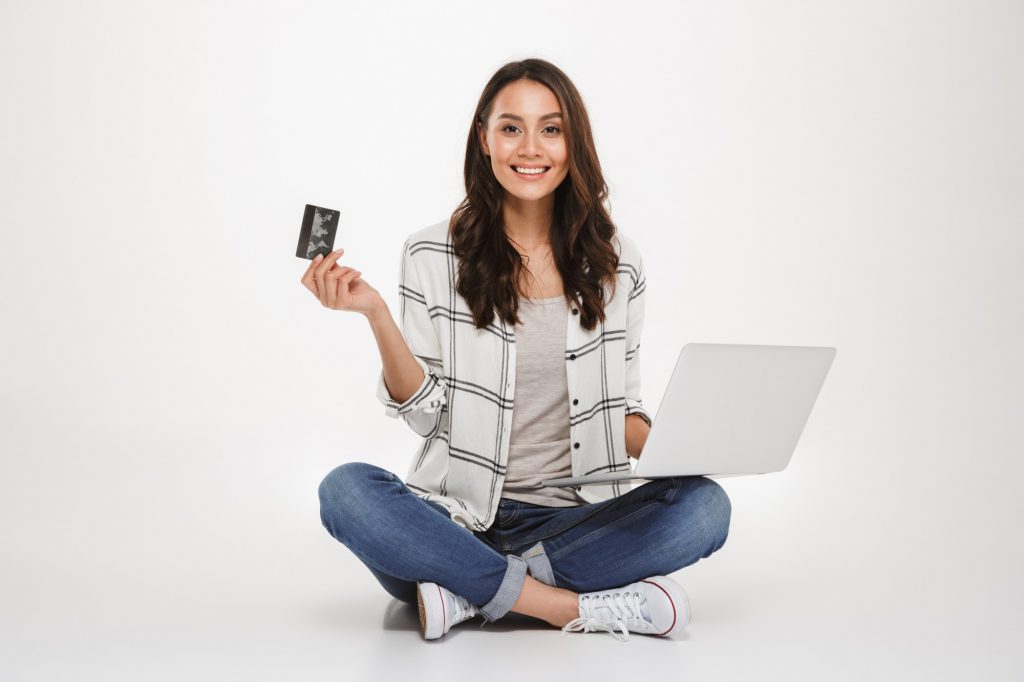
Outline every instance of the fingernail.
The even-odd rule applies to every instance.
[[[318,262],[323,259],[323,254],[317,254],[315,258],[314,257],[314,262]]]

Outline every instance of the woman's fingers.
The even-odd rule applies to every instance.
[[[325,295],[324,298],[326,307],[334,308],[338,299],[338,280],[345,275],[353,270],[351,267],[345,266],[338,267],[328,272],[325,278],[324,291]]]
[[[325,257],[314,270],[314,278],[316,290],[315,292],[320,299],[323,305],[327,305],[326,291],[327,285],[325,281],[325,276],[332,268],[343,253],[345,249],[338,249]]]
[[[328,274],[326,286],[328,298],[328,307],[335,309],[343,309],[348,307],[350,301],[349,290],[349,283],[362,273],[350,267],[342,267],[332,271]]]
[[[340,304],[340,309],[347,309],[351,307],[350,284],[362,274],[359,270],[351,269],[345,273],[338,279],[337,288],[337,301],[336,305]]]
[[[318,265],[315,270],[318,278],[329,271],[330,271],[333,266],[344,252],[344,248],[339,248],[326,256]]]
[[[317,287],[314,276],[315,270],[324,256],[322,254],[318,254],[310,263],[300,280],[303,285],[315,295],[318,295]]]
[[[352,304],[352,297],[350,291],[351,283],[361,276],[362,272],[351,267],[338,265],[338,260],[344,252],[344,248],[340,248],[323,257],[319,256],[311,261],[301,280],[304,285],[320,300],[323,306],[333,309],[349,309]]]
[[[302,283],[308,287],[314,294],[317,294],[317,277],[318,273],[328,271],[330,267],[344,251],[344,249],[340,249],[329,254],[325,258],[323,254],[319,254],[312,260],[301,278]],[[326,267],[322,267],[327,260],[330,260]]]

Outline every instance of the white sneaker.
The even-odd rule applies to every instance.
[[[436,639],[447,633],[453,625],[473,617],[478,613],[478,608],[466,599],[448,590],[437,584],[429,582],[417,582],[417,599],[421,631],[426,639]]]
[[[580,594],[578,599],[580,616],[563,627],[563,635],[572,631],[592,632],[597,631],[607,631],[621,641],[628,641],[628,632],[654,635],[669,636],[684,629],[689,621],[691,612],[687,595],[680,585],[666,576],[654,576],[623,587]]]

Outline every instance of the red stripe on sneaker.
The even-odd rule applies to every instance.
[[[439,597],[442,608],[442,634],[444,634],[444,629],[446,621],[445,612],[445,607],[442,592],[441,594],[441,589],[439,585],[437,585]]]
[[[668,629],[658,635],[664,635],[672,630],[675,624],[676,620],[676,608],[671,596],[665,589],[656,583],[646,580],[640,582],[642,582],[654,585],[664,592],[669,601],[672,606],[673,610],[673,619],[672,623]]]

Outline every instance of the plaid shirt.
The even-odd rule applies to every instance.
[[[400,327],[414,357],[426,373],[422,385],[401,405],[390,396],[381,370],[376,393],[388,416],[404,420],[423,440],[411,462],[404,484],[418,496],[442,504],[456,523],[472,531],[485,531],[494,520],[505,476],[516,387],[516,341],[513,327],[497,317],[483,330],[476,329],[467,302],[454,290],[458,264],[448,233],[448,220],[410,234],[404,245],[399,276]],[[588,332],[580,323],[575,303],[568,314],[565,357],[570,419],[568,427],[573,475],[630,470],[625,444],[625,416],[639,413],[649,425],[652,419],[642,405],[639,349],[644,316],[645,275],[640,253],[631,240],[619,233],[613,243],[620,257],[616,295],[605,307],[606,320]],[[577,493],[590,503],[611,499],[631,489],[629,481],[579,487]]]

